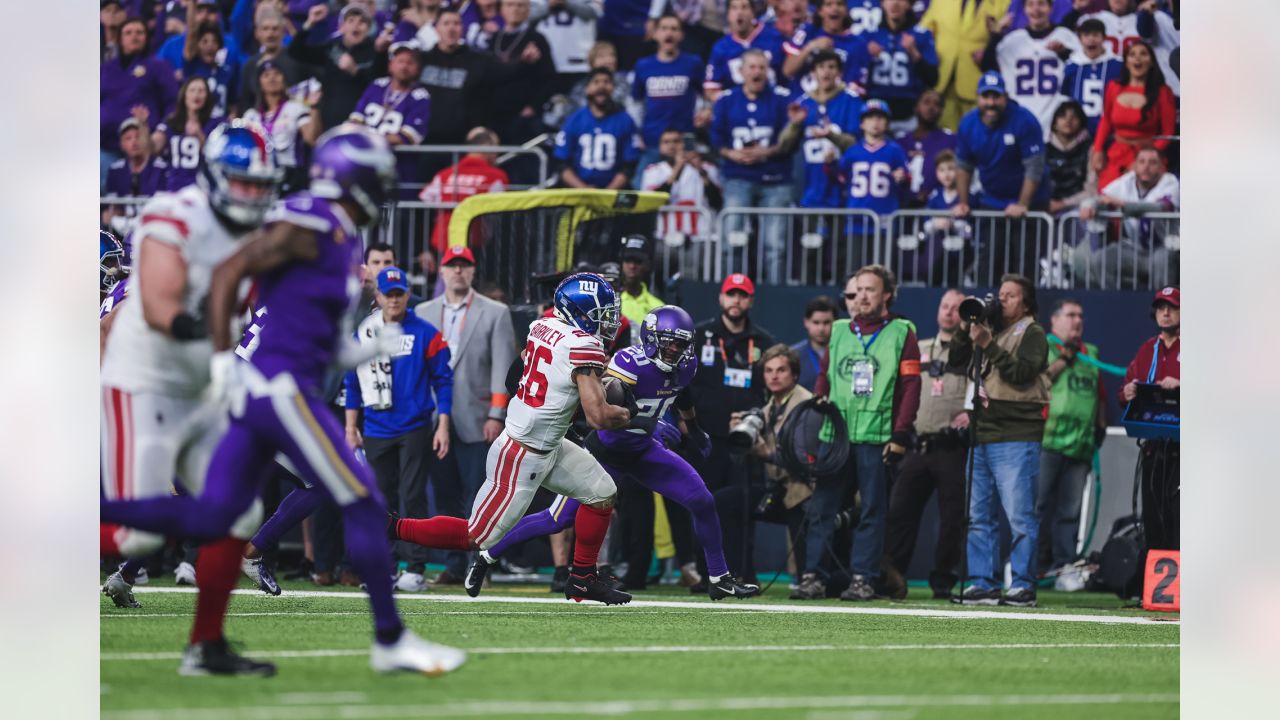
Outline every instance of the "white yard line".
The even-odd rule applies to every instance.
[[[522,610],[447,610],[414,612],[401,610],[401,615],[409,617],[447,615],[498,616],[564,615],[564,611]],[[355,611],[314,611],[301,608],[292,611],[256,612],[228,612],[225,617],[306,617],[329,616],[369,616],[369,610]],[[144,610],[101,614],[100,619],[165,618],[192,618],[192,612],[172,613],[149,613]],[[628,610],[626,614],[669,615],[699,614],[698,610]],[[767,611],[747,609],[721,609],[713,613],[719,615],[752,614],[763,614]]]
[[[577,610],[626,613],[631,609],[667,608],[717,611],[721,608],[737,610],[748,609],[754,611],[811,614],[871,615],[963,619],[984,619],[1111,624],[1163,625],[1180,625],[1180,620],[1143,616],[1069,614],[1034,611],[1017,611],[930,609],[870,606],[774,604],[758,604],[754,602],[733,605],[686,601],[634,600],[627,607],[608,607],[596,604],[579,604],[556,598],[517,597],[488,594],[475,598],[458,595],[407,594],[401,593],[396,596],[399,601],[419,601],[453,603],[491,603],[572,606]],[[320,591],[290,591],[279,598],[282,602],[290,598],[341,598],[367,600],[366,593],[351,591],[328,592]],[[165,593],[194,594],[195,588],[143,588],[134,588],[135,594]],[[257,590],[239,589],[233,593],[254,596],[268,600],[274,600]]]
[[[1019,643],[963,644],[944,644],[837,645],[833,644],[799,645],[671,645],[596,647],[571,646],[563,647],[530,646],[526,647],[483,647],[466,649],[468,653],[478,655],[549,655],[626,654],[765,652],[855,651],[860,652],[893,651],[1016,650],[1100,649],[1178,649],[1178,643]],[[370,649],[366,648],[259,651],[252,652],[253,657],[274,658],[323,658],[367,655]],[[120,653],[103,653],[100,658],[103,662],[174,660],[181,659],[181,652],[124,652]]]
[[[1177,704],[1180,697],[1174,693],[1114,693],[1110,694],[1004,695],[891,695],[660,699],[597,701],[550,701],[546,702],[510,701],[453,702],[436,705],[411,704],[391,705],[342,705],[225,707],[202,709],[147,709],[108,711],[101,713],[102,720],[168,720],[180,716],[185,720],[315,720],[338,717],[348,720],[367,720],[429,716],[434,718],[447,717],[542,715],[564,715],[576,717],[621,716],[639,713],[686,713],[743,710],[829,710],[871,708],[1038,706],[1072,706]]]

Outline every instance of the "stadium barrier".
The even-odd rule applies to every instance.
[[[899,210],[885,220],[886,236],[885,264],[895,272],[903,285],[930,287],[994,287],[1005,273],[1016,272],[1031,278],[1038,286],[1047,286],[1054,281],[1051,259],[1054,251],[1054,222],[1051,215],[1041,212],[1029,212],[1022,218],[1008,218],[999,210],[973,210],[967,218],[955,219],[946,211],[924,210]]]
[[[526,184],[512,184],[509,189],[520,190],[546,186],[553,178],[549,174],[549,162],[546,152],[541,148],[531,144],[519,145],[446,145],[398,145],[393,148],[395,153],[428,156],[448,155],[447,165],[440,159],[436,164],[442,167],[456,165],[461,157],[469,153],[498,153],[495,163],[499,168],[523,157],[532,157],[537,163],[537,183],[532,185]],[[428,176],[425,180],[411,183],[400,182],[397,187],[403,192],[410,192],[415,196],[430,179]]]
[[[659,240],[655,247],[654,270],[663,279],[687,278],[707,282],[716,282],[720,272],[716,215],[712,209],[698,205],[668,205],[659,210],[653,237]]]
[[[858,209],[752,208],[730,207],[720,212],[716,278],[735,272],[745,273],[765,284],[820,285],[840,284],[848,273],[864,264],[880,261],[881,218],[871,211]]]
[[[1057,228],[1058,264],[1064,274],[1070,274],[1070,284],[1062,286],[1084,289],[1154,290],[1164,286],[1178,284],[1180,272],[1180,215],[1176,213],[1150,213],[1129,216],[1116,212],[1099,212],[1095,218],[1088,220],[1081,219],[1077,210],[1059,217]]]

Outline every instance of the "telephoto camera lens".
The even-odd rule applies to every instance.
[[[755,443],[760,431],[764,426],[764,417],[761,408],[751,408],[745,412],[740,422],[731,428],[728,439],[732,449],[744,452],[750,449]]]

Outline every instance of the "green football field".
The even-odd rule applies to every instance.
[[[903,602],[792,602],[783,582],[759,599],[715,603],[672,587],[637,594],[636,601],[623,608],[576,604],[550,594],[544,585],[496,585],[474,601],[457,590],[397,596],[407,624],[426,638],[467,649],[470,660],[457,672],[434,680],[407,674],[377,677],[367,668],[371,623],[363,593],[319,590],[306,583],[286,583],[282,597],[268,597],[244,587],[232,600],[227,636],[247,654],[275,660],[280,672],[271,679],[182,678],[175,672],[189,627],[195,594],[158,580],[136,592],[143,609],[119,610],[101,598],[101,716],[112,720],[227,719],[277,720],[488,717],[807,718],[814,720],[869,720],[873,718],[1170,718],[1178,716],[1178,618],[1125,608],[1113,595],[1041,593],[1039,609],[963,608],[931,599],[922,587]]]

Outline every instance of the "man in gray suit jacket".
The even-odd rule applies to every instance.
[[[440,261],[445,293],[416,307],[416,314],[437,327],[444,335],[450,350],[453,375],[453,405],[451,442],[448,454],[431,468],[432,482],[436,495],[437,513],[466,517],[485,478],[485,463],[488,447],[503,429],[508,401],[505,379],[516,353],[513,325],[508,307],[475,292],[472,287],[475,271],[475,260],[471,250],[463,245],[447,248]],[[436,578],[436,584],[460,584],[468,562],[465,552],[449,553],[445,572]]]

